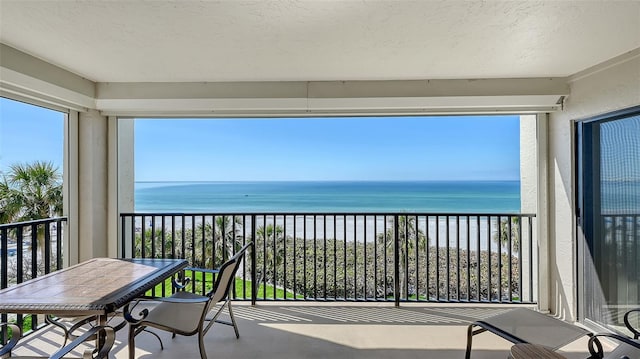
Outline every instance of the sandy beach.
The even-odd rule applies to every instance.
[[[265,214],[255,216],[256,228],[265,227],[270,225],[281,226],[286,236],[291,237],[320,240],[329,239],[363,242],[372,242],[384,234],[392,232],[394,216],[381,214],[359,215],[331,215],[315,214],[293,215]],[[428,237],[430,246],[447,247],[476,250],[496,249],[495,239],[500,228],[500,221],[507,221],[507,216],[469,215],[457,215],[445,216],[408,214],[409,221],[417,224],[417,229]],[[164,227],[169,233],[174,226],[176,230],[182,230],[183,221],[185,230],[200,226],[203,222],[213,225],[214,215],[172,215],[164,216],[164,225],[161,216],[136,216],[135,228],[137,232],[154,228],[158,230]],[[233,215],[241,221],[236,228],[248,238],[252,233],[252,215]],[[521,217],[523,243],[526,248],[531,237],[529,227],[533,228],[533,218]]]

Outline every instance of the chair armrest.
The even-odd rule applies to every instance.
[[[6,323],[0,323],[0,327],[4,327],[11,328],[12,332],[11,336],[10,341],[1,348],[0,349],[0,357],[4,357],[6,355],[10,354],[12,350],[20,339],[21,337],[21,329],[17,325]]]
[[[206,302],[210,300],[210,298],[206,297],[202,296],[204,297],[196,298],[188,298],[168,297],[164,297],[156,298],[156,300],[160,302],[177,303],[201,303]]]
[[[172,284],[176,291],[184,291],[188,285],[191,281],[191,278],[187,276],[184,272],[188,271],[193,272],[198,272],[216,274],[220,271],[216,269],[211,269],[192,267],[186,267],[180,275],[180,282],[175,279],[172,279]]]
[[[179,282],[174,278],[172,278],[172,284],[176,291],[181,291],[185,290],[185,289],[190,282],[191,280],[191,278],[184,276],[183,277],[181,282]]]
[[[209,296],[215,291],[216,277],[220,272],[219,269],[213,269],[194,267],[186,267],[183,271],[198,272],[202,273],[202,292],[205,296]],[[207,282],[205,278],[206,274],[211,274],[211,282],[212,286],[211,291],[205,292],[206,288],[205,287]]]
[[[640,331],[638,328],[634,328],[631,324],[629,320],[629,316],[633,313],[639,313],[640,316],[640,308],[637,308],[627,311],[624,316],[624,322],[627,329],[631,331],[634,337],[634,339],[636,339],[640,338]]]
[[[183,269],[185,270],[183,271],[188,271],[203,272],[216,274],[220,272],[219,271],[218,269],[211,269],[192,267],[187,267]]]
[[[604,353],[602,345],[598,338],[603,337],[612,338],[624,344],[624,345],[628,345],[637,349],[640,350],[640,343],[628,337],[612,333],[597,333],[590,337],[588,344],[588,350],[591,355],[588,359],[600,359],[604,358]]]
[[[104,341],[102,346],[98,352],[93,357],[93,349],[87,349],[83,355],[83,359],[96,358],[108,358],[108,355],[115,341],[115,332],[112,327],[104,326],[97,326],[92,328],[82,335],[70,343],[59,350],[50,357],[50,359],[60,359],[77,347],[79,345],[90,339],[95,335],[102,336]]]
[[[147,317],[149,313],[149,309],[145,308],[138,313],[139,318],[135,318],[132,314],[132,310],[141,302],[146,301],[156,301],[158,298],[141,297],[125,304],[122,311],[123,316],[126,321],[132,324],[138,324]]]

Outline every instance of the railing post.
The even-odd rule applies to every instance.
[[[254,306],[256,305],[257,288],[256,279],[257,279],[256,274],[256,236],[257,232],[256,227],[256,217],[254,213],[251,217],[252,235],[251,242],[252,240],[251,253],[251,288],[252,292],[251,299],[251,305]]]
[[[32,223],[30,227],[30,236],[31,244],[30,242],[31,254],[31,278],[36,278],[38,271],[38,251],[41,249],[45,249],[40,247],[38,231],[38,224]]]
[[[4,289],[8,287],[8,229],[3,227],[0,231],[0,244],[2,247],[2,251],[0,251],[0,289]],[[1,321],[6,322],[4,315],[5,314],[1,314],[3,315]]]
[[[58,219],[55,223],[56,223],[56,270],[62,269],[63,265],[63,255],[62,244],[63,240],[62,233],[67,231],[68,226],[63,224],[63,220]],[[63,228],[64,225],[64,229]]]
[[[399,243],[399,224],[398,222],[399,218],[397,214],[394,217],[394,283],[394,292],[395,306],[398,307],[400,306],[400,275],[399,252],[400,248]]]
[[[126,241],[125,239],[126,235],[126,230],[125,225],[126,217],[122,214],[120,214],[120,224],[121,234],[120,241],[119,245],[121,250],[121,258],[126,258],[126,249],[125,251],[126,245],[125,246]]]

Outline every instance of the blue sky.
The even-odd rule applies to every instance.
[[[0,97],[0,171],[5,172],[10,165],[17,163],[26,163],[38,160],[51,162],[62,172],[63,157],[64,125],[65,114],[59,112],[6,99]]]
[[[519,116],[448,116],[442,117],[319,118],[275,119],[143,119],[135,121],[135,161],[136,181],[247,181],[276,180],[519,180]],[[6,170],[11,163],[46,159],[62,169],[64,114],[3,99],[0,102],[0,170]]]
[[[135,153],[136,181],[167,180],[254,180],[454,180],[477,179],[488,180],[519,179],[519,116],[504,116],[498,117],[326,118],[202,120],[137,120],[135,125],[136,137]]]

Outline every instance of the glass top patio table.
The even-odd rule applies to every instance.
[[[43,276],[32,279],[0,291],[0,313],[33,314],[46,314],[63,316],[98,315],[102,319],[131,300],[139,296],[187,266],[187,261],[180,259],[129,259],[95,258]]]

